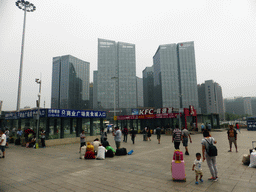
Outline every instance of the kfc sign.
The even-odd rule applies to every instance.
[[[170,107],[168,108],[162,108],[152,109],[154,108],[147,109],[143,109],[139,110],[139,115],[145,115],[150,114],[148,115],[155,114],[168,114],[172,113],[179,110],[174,109],[176,108]]]
[[[144,115],[151,114],[149,115],[154,114],[154,109],[152,108],[150,109],[145,109],[139,110],[139,115]]]

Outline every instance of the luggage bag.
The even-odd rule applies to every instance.
[[[118,156],[127,155],[127,151],[126,148],[119,148],[121,149],[117,149],[115,155]]]
[[[175,150],[174,152],[173,159],[171,163],[171,167],[172,175],[173,180],[186,181],[185,167],[185,163],[183,159],[183,155],[182,151],[178,150]]]

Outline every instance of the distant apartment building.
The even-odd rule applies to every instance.
[[[137,84],[136,73],[135,50],[135,46],[134,44],[119,42],[117,43],[114,41],[102,39],[98,39],[98,70],[94,80],[94,84],[97,88],[96,89],[97,94],[96,99],[98,100],[94,102],[94,106],[101,106],[102,108],[109,109],[114,108],[114,102],[116,108],[137,108]],[[96,80],[98,85],[95,85]],[[115,95],[115,103],[114,100],[114,93]]]
[[[154,80],[154,103],[155,107],[168,107],[183,108],[187,108],[192,104],[199,113],[198,101],[197,82],[195,60],[194,42],[183,42],[185,43],[172,44],[160,45],[157,50],[153,58]]]
[[[207,80],[209,81],[204,81],[206,82],[202,84],[197,86],[198,88],[199,108],[201,108],[201,113],[204,114],[216,113],[220,114],[220,119],[224,119],[224,105],[222,93],[222,89],[220,85],[212,80]]]
[[[142,74],[143,76],[143,97],[144,107],[154,107],[154,76],[153,67],[147,67],[143,70]]]
[[[256,97],[251,97],[252,113],[254,117],[255,115],[256,117]]]
[[[252,106],[251,99],[250,97],[236,97],[234,98],[224,99],[225,108],[225,112],[226,112],[239,115],[251,115],[253,114],[252,110]]]
[[[53,57],[52,80],[51,103],[51,108],[60,109],[75,109],[79,110],[88,108],[87,104],[89,99],[89,75],[90,63],[79,59],[70,55],[64,55],[66,56]]]
[[[138,77],[137,78],[137,107],[144,107],[143,96],[143,79]]]

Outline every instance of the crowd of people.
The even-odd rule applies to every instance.
[[[15,145],[22,145],[26,147],[27,148],[35,148],[36,142],[36,134],[33,130],[29,128],[25,128],[24,133],[20,127],[16,132],[16,128],[12,128],[11,133],[8,128],[5,129],[0,129],[0,149],[2,152],[2,156],[0,156],[0,158],[5,158],[5,149],[9,147],[9,143],[15,143]],[[45,137],[46,133],[45,133],[44,129],[41,129],[39,134],[41,139],[41,144],[44,149],[45,147]],[[22,138],[24,138],[24,142],[22,144]]]

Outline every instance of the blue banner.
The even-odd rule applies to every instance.
[[[70,117],[87,118],[106,118],[106,112],[104,111],[99,111],[77,110],[59,109],[48,109],[48,117]]]
[[[6,113],[5,115],[5,119],[9,120],[10,119],[19,119],[32,118],[36,116],[38,112],[38,110],[25,110],[27,111],[14,112]],[[46,109],[40,109],[40,117],[46,117]]]

